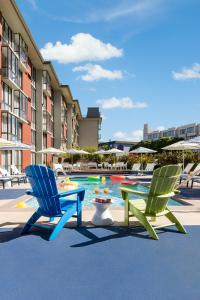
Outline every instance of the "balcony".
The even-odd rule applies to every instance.
[[[50,113],[49,114],[46,110],[44,111],[43,112],[43,131],[46,131],[52,134],[53,132],[53,123]]]
[[[13,110],[14,114],[20,118],[21,118],[26,121],[27,121],[28,115],[28,99],[21,91],[17,90],[15,90],[14,93],[14,105]]]
[[[51,82],[50,77],[47,71],[43,71],[43,91],[46,96],[51,97]]]
[[[25,42],[22,37],[19,33],[15,34],[14,35],[14,50],[17,55],[19,59],[19,66],[22,72],[27,70],[28,64],[28,48]]]
[[[10,47],[8,46],[3,46],[1,47],[2,51],[2,63],[1,74],[4,81],[5,82],[12,88],[14,89],[18,89],[19,87],[20,82],[19,81],[19,61],[17,57]]]

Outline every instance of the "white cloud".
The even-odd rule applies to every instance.
[[[200,78],[200,64],[196,63],[194,64],[193,64],[191,68],[186,68],[184,67],[181,72],[178,72],[172,71],[172,75],[175,80],[182,80],[193,79]]]
[[[134,130],[130,132],[118,131],[113,134],[113,137],[120,140],[133,141],[141,141],[143,137],[143,131],[140,129],[136,130]]]
[[[134,102],[130,97],[126,97],[120,98],[113,97],[109,99],[106,99],[98,100],[97,103],[103,109],[121,108],[128,109],[138,109],[145,108],[147,107],[147,103],[143,102]]]
[[[123,78],[123,73],[119,70],[117,70],[111,71],[103,68],[99,65],[87,64],[83,66],[74,67],[73,70],[73,72],[81,72],[85,71],[86,73],[85,75],[81,75],[79,78],[85,81],[97,81],[101,79],[107,79],[112,80],[119,79]]]
[[[101,61],[110,59],[114,57],[121,57],[123,54],[123,50],[115,47],[109,43],[107,44],[87,33],[79,33],[73,36],[72,36],[69,44],[63,44],[59,41],[56,42],[55,45],[50,42],[46,44],[41,50],[41,52],[45,60],[54,60],[58,62],[63,64],[72,63],[77,63],[85,61]]]

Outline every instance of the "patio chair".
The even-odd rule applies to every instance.
[[[191,188],[193,188],[194,183],[200,183],[200,175],[196,176],[193,176],[191,179]]]
[[[11,169],[12,175],[16,175],[15,176],[17,175],[22,182],[26,183],[27,181],[26,175],[21,173],[15,165],[11,165]]]
[[[194,165],[194,163],[188,163],[184,170],[183,169],[183,174],[189,174]]]
[[[95,162],[90,162],[87,164],[87,168],[90,169],[90,168],[97,169],[97,163]]]
[[[135,165],[134,163],[131,170],[133,174],[134,173],[138,174],[141,170],[141,163],[135,163]]]
[[[12,183],[11,184],[12,187],[14,182],[18,183],[18,185],[20,184],[21,180],[21,176],[19,175],[11,175],[6,169],[0,168],[1,183],[3,184],[3,188],[5,188],[5,184],[8,182]]]
[[[104,162],[103,165],[104,169],[111,169],[112,167],[112,165],[110,163],[106,162]]]
[[[142,170],[143,173],[147,173],[152,174],[155,166],[157,164],[153,163],[147,163],[147,165],[145,169],[146,170]]]
[[[180,175],[180,179],[179,183],[181,184],[182,181],[186,181],[188,187],[189,183],[189,181],[193,179],[192,178],[200,173],[200,163],[198,164],[197,165],[193,171],[189,173],[189,172],[185,174],[186,173],[182,173],[181,177]]]
[[[72,217],[76,217],[77,219],[77,226],[81,225],[82,219],[82,202],[84,199],[85,189],[81,188],[74,190],[59,193],[57,189],[55,177],[54,172],[50,169],[45,166],[35,165],[31,165],[25,168],[26,175],[31,185],[32,189],[33,190],[27,191],[27,194],[37,198],[38,203],[40,207],[34,213],[25,225],[21,233],[22,234],[27,233],[32,226],[36,226],[46,228],[50,227],[35,224],[38,219],[43,216],[45,217],[49,217],[52,222],[56,216],[60,218],[60,220],[54,228],[48,239],[49,240],[55,239],[69,219]],[[75,200],[65,198],[72,195],[77,195]],[[73,215],[77,212],[76,216]]]
[[[178,192],[176,189],[177,184],[177,180],[181,173],[181,167],[177,165],[169,165],[157,169],[154,171],[152,180],[151,185],[148,192],[144,192],[123,187],[120,188],[122,193],[122,197],[125,202],[125,224],[129,227],[129,218],[133,216],[137,218],[141,225],[147,230],[151,238],[158,240],[159,239],[155,229],[175,225],[180,232],[186,233],[184,228],[173,213],[170,210],[167,205],[169,198],[174,196]],[[165,216],[171,223],[158,226],[154,226],[150,223],[149,218],[153,221],[156,221],[156,217]],[[132,200],[129,198],[129,194],[133,194],[137,195],[143,199]]]

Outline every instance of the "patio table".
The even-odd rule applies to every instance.
[[[95,207],[95,212],[93,217],[91,223],[97,226],[105,226],[113,224],[113,219],[111,214],[109,210],[109,208],[111,204],[111,202],[109,203],[101,203],[94,201],[92,203]]]

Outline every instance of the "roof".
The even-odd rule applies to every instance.
[[[87,114],[86,118],[101,118],[100,111],[99,112],[99,107],[88,107]]]
[[[113,141],[101,142],[100,145],[107,144],[115,144],[113,143],[119,144],[134,145],[138,144],[138,142],[134,141],[122,141],[117,140]]]

